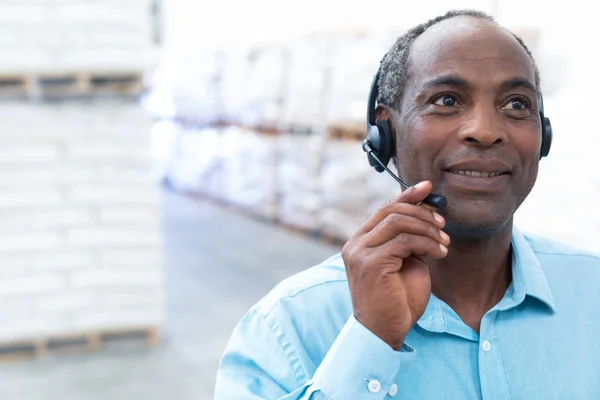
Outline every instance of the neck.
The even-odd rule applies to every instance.
[[[503,230],[490,237],[474,239],[452,239],[447,256],[443,259],[437,260],[429,259],[428,264],[430,269],[433,294],[441,300],[447,303],[462,319],[465,323],[478,332],[481,319],[483,315],[499,302],[503,297],[512,279],[511,268],[511,249],[512,223],[508,223]]]

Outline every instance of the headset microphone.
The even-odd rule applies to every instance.
[[[379,159],[374,153],[370,146],[370,143],[365,139],[362,144],[363,150],[370,156],[386,171],[404,188],[407,189],[410,187],[405,183],[397,176],[385,165]],[[447,199],[443,196],[434,194],[430,194],[422,201],[429,205],[434,207],[439,210],[444,208],[447,204]]]

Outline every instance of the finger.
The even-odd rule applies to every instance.
[[[437,259],[443,258],[447,255],[448,251],[447,247],[441,244],[437,241],[429,237],[410,234],[402,234],[397,236],[393,239],[385,243],[377,248],[378,257],[385,257],[385,256],[397,258],[403,260],[411,256],[426,256]]]
[[[405,190],[396,198],[396,202],[400,202],[413,204],[417,204],[422,201],[432,192],[433,186],[430,181],[422,181],[413,186],[412,186]]]
[[[412,256],[419,258],[424,257],[428,257],[438,259],[443,258],[447,255],[448,251],[446,247],[428,237],[407,234],[403,234],[388,242],[372,250],[363,260],[363,265],[370,265],[386,273],[395,273],[401,271],[404,264],[404,260]]]
[[[422,220],[433,224],[437,226],[441,229],[445,224],[445,219],[438,213],[424,206],[417,206],[412,204],[392,202],[394,203],[389,203],[378,210],[368,218],[361,228],[362,232],[365,233],[371,231],[380,223],[391,214],[400,214],[409,215]]]
[[[433,218],[429,216],[427,221],[419,218],[418,214],[430,215],[431,213],[426,210],[419,209],[417,206],[406,205],[411,207],[413,214],[417,214],[417,216],[406,213],[391,213],[373,229],[364,236],[364,244],[368,247],[377,247],[389,241],[402,234],[410,234],[422,236],[426,236],[448,247],[450,240],[449,236],[445,233],[434,223]]]
[[[417,205],[423,208],[427,209],[433,212],[433,213],[437,213],[437,208],[434,206],[430,204],[423,202],[421,202]]]

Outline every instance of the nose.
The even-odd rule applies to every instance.
[[[499,117],[494,107],[488,107],[480,106],[472,109],[472,112],[465,116],[467,119],[459,131],[459,139],[461,142],[482,147],[488,147],[505,143],[507,137],[502,125],[498,120]]]

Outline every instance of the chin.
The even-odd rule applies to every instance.
[[[473,207],[469,207],[469,210],[450,210],[444,214],[446,221],[445,232],[455,239],[467,239],[480,240],[486,238],[492,238],[501,234],[511,227],[512,217],[514,213],[512,210],[490,209]]]
[[[510,221],[506,221],[501,224],[469,224],[448,220],[444,231],[454,240],[458,239],[462,241],[469,240],[476,241],[480,241],[484,239],[491,239],[500,235],[505,232]]]

